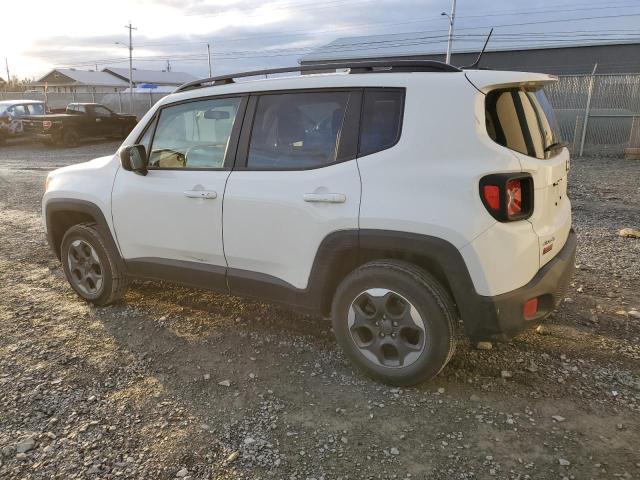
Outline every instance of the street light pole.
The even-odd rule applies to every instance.
[[[212,76],[211,54],[210,48],[210,45],[211,44],[207,43],[208,60],[209,78],[213,77]]]
[[[445,63],[450,64],[453,38],[455,17],[456,13],[456,0],[452,0],[451,14],[447,14],[446,12],[442,12],[441,15],[447,16],[449,20],[449,29],[447,46],[446,57]]]
[[[133,77],[132,54],[133,50],[132,39],[132,31],[138,29],[132,26],[131,22],[127,25],[125,25],[125,28],[129,29],[129,46],[128,44],[129,52],[129,84],[130,96],[129,94],[130,100],[130,112],[128,113],[133,113]]]
[[[7,87],[9,87],[11,82],[9,66],[7,57],[5,57],[5,63],[7,75]]]

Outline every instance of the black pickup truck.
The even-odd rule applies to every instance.
[[[26,117],[22,120],[23,129],[26,134],[51,143],[60,143],[69,147],[77,146],[82,139],[97,137],[125,137],[133,128],[137,122],[135,115],[117,113],[100,104],[94,103],[70,103],[63,113],[55,113],[43,115],[33,115]]]

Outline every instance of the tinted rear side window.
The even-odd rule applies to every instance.
[[[533,91],[516,88],[492,91],[487,96],[485,101],[487,133],[496,143],[529,156],[541,159],[548,158],[556,154],[561,147],[559,131],[553,110],[549,104],[542,90]]]
[[[279,170],[317,168],[335,163],[338,159],[338,146],[350,92],[315,92],[306,93],[267,94],[260,97],[254,120],[247,164],[249,169],[274,169]]]
[[[43,115],[44,113],[44,105],[42,104],[29,104],[27,107],[30,115]]]
[[[396,144],[400,136],[403,110],[404,90],[365,90],[364,94],[361,121],[359,156],[367,155],[387,149]]]

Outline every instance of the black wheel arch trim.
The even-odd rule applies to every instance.
[[[229,268],[227,276],[231,293],[243,296],[266,298],[304,311],[329,315],[332,298],[339,283],[352,271],[359,266],[376,259],[401,259],[409,261],[427,270],[443,283],[453,297],[468,334],[472,335],[480,328],[479,324],[496,313],[476,291],[465,262],[457,248],[446,240],[428,235],[376,229],[354,229],[334,232],[325,237],[318,250],[311,271],[307,288],[299,289],[277,278],[268,275]]]
[[[116,242],[102,210],[94,203],[85,200],[65,198],[56,198],[46,202],[43,212],[47,229],[47,241],[58,259],[62,258],[60,248],[63,236],[67,229],[77,223],[83,223],[76,220],[83,219],[91,219],[95,222],[97,229],[110,253],[122,269],[126,272],[126,266]]]
[[[258,298],[287,306],[301,312],[329,316],[334,292],[346,275],[362,264],[375,259],[393,258],[410,261],[427,270],[443,283],[454,299],[468,335],[473,336],[487,320],[495,317],[495,308],[477,293],[463,258],[458,249],[448,241],[434,236],[396,231],[373,229],[350,229],[333,232],[325,237],[318,248],[311,270],[307,287],[300,289],[279,278],[266,274],[221,266],[207,266],[194,262],[155,258],[136,258],[123,260],[116,242],[102,212],[98,206],[88,201],[75,199],[53,199],[47,202],[45,214],[48,241],[59,259],[60,251],[56,246],[56,237],[62,234],[56,231],[54,215],[60,212],[75,212],[92,217],[107,246],[128,275],[141,278],[164,280],[190,286],[226,292],[235,295]]]

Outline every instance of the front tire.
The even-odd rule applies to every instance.
[[[385,383],[400,386],[413,385],[433,378],[443,369],[453,355],[455,348],[455,324],[457,316],[451,297],[441,284],[426,271],[407,262],[392,260],[380,260],[365,264],[348,275],[339,286],[334,298],[332,310],[332,321],[337,340],[349,359],[369,376]]]
[[[114,255],[109,252],[96,228],[95,224],[84,223],[73,226],[64,235],[61,246],[61,258],[64,272],[69,283],[76,293],[85,300],[99,306],[107,305],[121,298],[125,293],[129,283],[125,274],[121,271]]]

